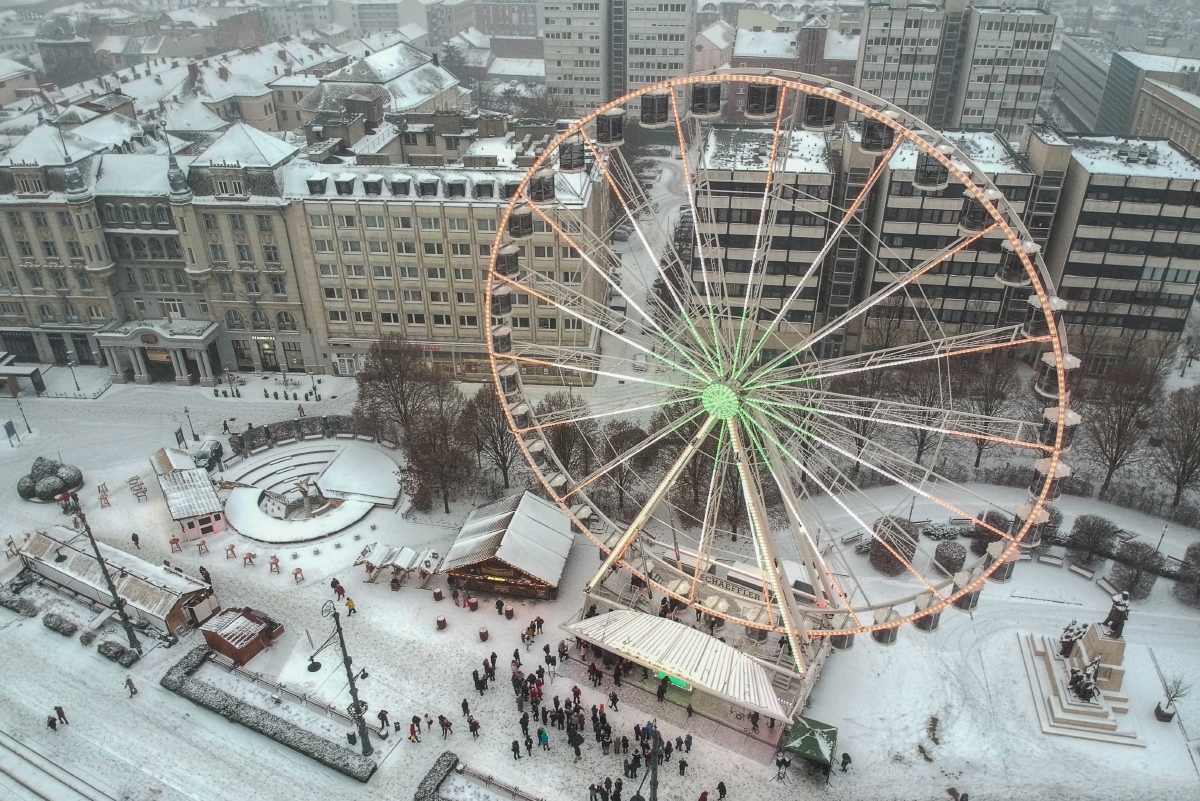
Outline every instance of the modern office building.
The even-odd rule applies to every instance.
[[[1097,37],[1067,35],[1062,37],[1057,70],[1054,81],[1053,94],[1054,107],[1064,118],[1071,130],[1081,133],[1094,133],[1113,54],[1119,50],[1118,46],[1105,39]]]
[[[1192,154],[1200,154],[1200,94],[1151,79],[1143,81],[1131,132],[1134,136],[1170,139]]]
[[[1129,135],[1132,129],[1144,82],[1151,79],[1194,92],[1200,89],[1200,59],[1161,56],[1131,51],[1120,51],[1112,55],[1098,112],[1094,133],[1113,136]]]

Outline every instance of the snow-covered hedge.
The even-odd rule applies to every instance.
[[[0,592],[0,605],[12,611],[27,617],[35,617],[38,613],[38,608],[31,600],[19,597],[8,592]]]
[[[72,637],[78,630],[78,625],[72,621],[56,613],[47,613],[42,620],[44,626],[65,636]]]
[[[440,786],[453,770],[458,762],[458,757],[454,752],[446,751],[439,756],[431,769],[421,781],[414,796],[414,801],[441,801]]]
[[[963,536],[970,536],[973,531],[973,525],[930,524],[925,527],[922,532],[925,537],[932,540],[940,542],[945,541],[951,541]]]
[[[137,652],[122,645],[116,641],[106,640],[99,645],[97,649],[100,654],[113,661],[127,668],[132,666],[140,657]]]
[[[375,761],[330,741],[200,680],[192,675],[202,666],[209,652],[208,645],[196,647],[170,668],[160,681],[161,686],[233,722],[246,727],[360,782],[367,782],[377,768]]]
[[[937,566],[947,575],[953,575],[963,568],[967,554],[966,549],[963,545],[955,541],[944,541],[939,543],[935,550],[934,558]]]

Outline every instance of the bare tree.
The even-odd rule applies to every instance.
[[[1180,504],[1184,491],[1200,483],[1200,387],[1194,386],[1177,390],[1168,397],[1157,417],[1159,424],[1158,434],[1162,444],[1154,453],[1151,461],[1156,474],[1173,487],[1172,511]]]
[[[522,459],[523,455],[519,444],[509,425],[507,416],[494,384],[490,382],[480,388],[467,404],[464,414],[470,426],[478,457],[500,472],[506,489],[510,487],[510,474]]]
[[[1162,379],[1160,374],[1139,363],[1131,363],[1110,369],[1106,374],[1089,382],[1083,424],[1085,436],[1083,451],[1104,473],[1099,496],[1106,496],[1114,474],[1124,467],[1138,463],[1144,457],[1149,423],[1162,394]]]
[[[367,419],[385,420],[398,427],[402,436],[409,432],[412,421],[423,412],[428,405],[430,394],[431,371],[427,368],[424,353],[418,348],[409,344],[401,335],[390,335],[376,342],[369,349],[364,367],[357,374],[358,397],[355,412]]]
[[[1192,362],[1200,358],[1200,315],[1191,314],[1188,318],[1181,341],[1182,343],[1180,359],[1180,377],[1184,376],[1187,368],[1191,366]]]
[[[430,381],[427,407],[413,419],[405,440],[408,469],[405,473],[406,490],[413,496],[415,502],[423,498],[430,499],[435,494],[441,497],[446,514],[450,513],[449,502],[455,493],[470,485],[476,469],[474,460],[470,458],[472,450],[471,433],[464,423],[465,400],[449,377],[439,373]]]
[[[1013,361],[1000,354],[992,353],[983,356],[968,367],[970,371],[966,384],[965,406],[973,413],[990,417],[1006,417],[1016,410],[1015,396],[1018,383]],[[994,441],[977,437],[973,442],[976,452],[975,467],[979,468],[984,451],[998,444]]]
[[[577,470],[586,473],[596,461],[592,445],[596,440],[597,425],[594,420],[579,420],[591,414],[590,407],[583,398],[560,391],[546,395],[536,406],[536,413],[540,424],[545,426],[543,432],[549,445],[564,468],[570,471]]]
[[[1119,589],[1129,591],[1133,599],[1143,599],[1148,597],[1158,574],[1161,570],[1165,560],[1162,554],[1147,543],[1134,540],[1127,540],[1118,547],[1109,579]]]
[[[626,459],[616,463],[607,471],[604,482],[616,491],[618,509],[623,509],[626,498],[638,483],[644,470],[652,465],[656,456],[654,447],[649,447]],[[605,463],[613,462],[647,440],[647,433],[626,419],[616,419],[610,421],[603,427],[601,437],[602,441],[601,456]]]
[[[1164,685],[1164,695],[1166,702],[1166,708],[1170,708],[1178,701],[1189,695],[1192,689],[1193,685],[1185,680],[1182,675],[1175,675],[1166,679]]]
[[[899,369],[896,375],[895,394],[898,400],[911,405],[923,407],[929,410],[937,410],[942,408],[945,389],[940,362],[914,362]],[[903,432],[915,449],[915,461],[919,464],[928,449],[934,446],[937,435],[927,428],[904,428]],[[917,413],[916,418],[923,424],[933,426],[936,422],[935,411]]]

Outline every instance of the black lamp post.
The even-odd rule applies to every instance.
[[[71,373],[77,392],[81,391],[79,383],[73,369],[74,365],[73,357],[68,356],[67,361],[67,365]]]
[[[194,430],[190,416],[190,412],[187,406],[184,407],[185,417],[187,418],[189,425],[189,429],[191,433],[193,440],[197,442],[200,441]]]
[[[27,418],[24,413],[23,406],[18,398],[16,402],[20,411],[25,425],[27,429],[27,433],[32,433],[31,429],[28,422]]]
[[[318,672],[321,668],[321,663],[313,659],[336,639],[340,646],[352,701],[348,711],[355,722],[362,745],[362,754],[368,757],[375,751],[370,742],[364,716],[366,709],[365,703],[360,701],[355,681],[356,676],[351,667],[352,661],[347,652],[343,631],[340,622],[340,615],[333,601],[327,600],[322,607],[322,616],[334,618],[335,631],[310,657],[309,672]],[[365,669],[360,676],[366,678]]]
[[[84,533],[90,542],[108,589],[113,599],[114,606],[126,632],[130,647],[142,654],[142,647],[135,633],[133,625],[126,613],[124,608],[125,602],[119,595],[112,580],[105,561],[100,552],[89,525],[80,505],[77,493],[71,492],[70,497],[75,506],[75,516],[83,525]],[[65,561],[67,557],[60,552],[55,558],[56,562]]]

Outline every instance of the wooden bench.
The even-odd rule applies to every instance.
[[[973,518],[949,518],[949,525],[956,526],[972,525],[979,521]]]
[[[1076,563],[1072,563],[1068,565],[1068,570],[1081,576],[1090,581],[1094,578],[1095,570]]]
[[[1096,582],[1100,588],[1110,595],[1116,595],[1121,591],[1114,585],[1111,582],[1107,577],[1103,577]]]
[[[863,532],[858,532],[858,533],[841,538],[841,545],[851,545],[860,541],[863,537]]]
[[[256,455],[265,451],[269,449],[269,445],[264,445],[257,448],[250,449],[250,455]]]
[[[1057,567],[1062,567],[1064,563],[1064,557],[1047,554],[1043,554],[1038,559],[1039,563],[1048,564]]]
[[[1031,552],[1024,550],[1022,550],[1019,555],[1018,560],[1019,562],[1028,561],[1032,561],[1033,556]]]
[[[293,438],[289,438],[285,439],[280,439],[275,443],[280,446],[289,444],[293,444],[297,441]]]

